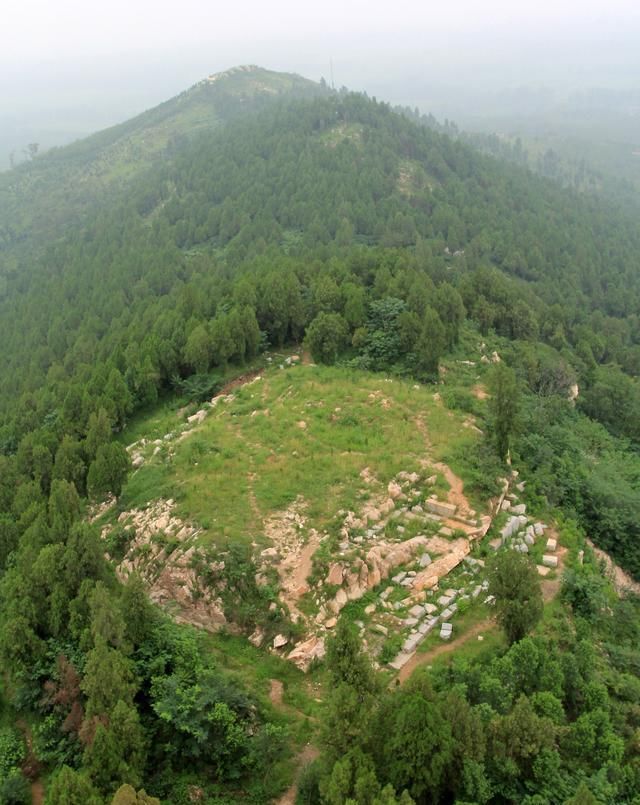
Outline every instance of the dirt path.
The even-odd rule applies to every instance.
[[[250,508],[257,524],[262,524],[262,516],[257,501],[254,490],[254,486],[257,476],[255,472],[248,472],[247,476],[248,484],[248,495]]]
[[[298,755],[296,759],[296,766],[297,768],[294,781],[287,791],[279,798],[275,801],[275,805],[295,805],[298,789],[298,784],[302,773],[305,767],[318,757],[320,753],[318,749],[311,744],[307,744],[304,748]]]
[[[214,395],[215,397],[227,395],[235,389],[255,380],[263,374],[264,369],[256,369],[245,373],[229,381]]]
[[[637,595],[640,595],[640,583],[636,582],[620,567],[613,560],[604,550],[598,548],[591,540],[587,539],[587,543],[594,553],[597,559],[605,562],[607,571],[611,576],[618,593],[622,593],[627,590]]]
[[[293,782],[283,795],[275,801],[275,805],[295,805],[300,777],[305,767],[318,757],[320,753],[319,749],[311,743],[307,743],[304,748],[296,755],[295,764],[296,769]],[[304,715],[301,712],[291,707],[283,702],[284,687],[282,681],[275,679],[270,679],[270,685],[269,698],[274,707],[284,712],[295,712],[300,716]]]
[[[270,686],[269,697],[272,704],[279,709],[284,709],[283,699],[284,687],[282,681],[275,679],[270,679]]]
[[[457,513],[463,517],[468,516],[472,508],[464,492],[464,485],[462,479],[453,472],[449,466],[442,462],[433,462],[426,459],[428,466],[433,468],[444,475],[445,479],[450,487],[447,493],[447,502],[457,507]],[[427,427],[422,416],[415,417],[416,426],[423,438],[427,453],[430,453],[432,448]],[[459,528],[463,528],[463,524],[453,523],[453,527]]]
[[[401,669],[396,678],[403,685],[407,680],[419,666],[432,663],[438,657],[452,652],[459,648],[470,640],[485,632],[497,628],[493,619],[487,619],[476,624],[468,631],[459,637],[449,642],[443,643],[431,649],[430,651],[422,653],[417,652],[411,658]]]
[[[313,569],[313,557],[320,544],[321,539],[319,534],[311,533],[307,542],[300,550],[289,554],[281,562],[278,567],[278,571],[281,581],[281,598],[287,605],[291,613],[296,613],[299,619],[304,617],[297,607],[297,602],[309,589],[307,580]]]

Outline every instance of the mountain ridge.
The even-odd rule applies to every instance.
[[[239,117],[257,111],[285,95],[293,98],[316,97],[328,91],[319,84],[296,74],[275,72],[255,65],[242,65],[208,76],[177,95],[131,118],[62,147],[52,148],[28,162],[0,174],[0,246],[26,236],[51,235],[61,226],[62,218],[57,211],[60,206],[74,206],[75,220],[86,219],[86,211],[128,186],[147,169],[170,154],[185,141],[209,130],[214,130]]]

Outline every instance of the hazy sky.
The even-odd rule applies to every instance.
[[[470,91],[516,87],[520,85],[570,87],[601,85],[638,86],[640,73],[640,0],[385,0],[326,0],[322,3],[299,0],[101,0],[3,0],[0,21],[0,152],[12,137],[23,144],[26,136],[39,136],[41,143],[51,144],[124,119],[179,92],[206,75],[238,64],[255,63],[274,69],[295,71],[314,79],[329,77],[329,61],[333,60],[335,82],[396,102],[429,104],[448,87]]]
[[[2,12],[2,60],[23,63],[38,59],[67,61],[70,56],[111,57],[119,52],[137,50],[156,52],[163,48],[210,45],[223,46],[229,42],[251,46],[273,37],[294,42],[304,39],[319,43],[323,35],[333,37],[345,33],[347,40],[378,34],[393,36],[422,34],[430,38],[434,33],[450,35],[471,31],[513,34],[609,35],[628,30],[631,22],[640,20],[640,4],[635,0],[465,0],[427,0],[422,2],[365,0],[326,0],[322,3],[299,0],[242,0],[238,2],[207,0],[156,1],[150,0],[54,0],[4,0]]]

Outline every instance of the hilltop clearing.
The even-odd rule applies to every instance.
[[[102,535],[123,579],[136,570],[145,579],[152,600],[165,606],[177,619],[215,632],[223,627],[243,630],[254,644],[278,650],[304,668],[324,654],[324,639],[344,612],[358,621],[372,656],[399,669],[439,622],[447,622],[461,606],[464,611],[487,589],[480,572],[484,563],[476,550],[497,517],[516,497],[504,479],[501,493],[494,499],[469,498],[462,478],[471,468],[461,457],[479,443],[478,427],[468,427],[468,417],[448,410],[434,387],[377,374],[302,364],[296,354],[277,366],[243,377],[195,412],[180,411],[162,421],[173,429],[160,438],[141,438],[127,447],[136,468],[114,510],[107,510]],[[525,505],[519,505],[503,531],[502,544],[526,529]],[[527,536],[514,542],[523,549],[542,534],[542,526],[528,526]]]
[[[160,439],[140,440],[128,448],[138,466],[119,498],[117,530],[124,535],[119,566],[122,576],[137,568],[148,579],[153,600],[178,606],[179,617],[214,630],[225,623],[223,599],[209,600],[205,576],[214,576],[225,587],[225,563],[229,549],[240,550],[255,569],[257,587],[270,591],[264,603],[288,616],[308,637],[331,622],[348,600],[357,600],[385,580],[391,572],[429,552],[437,564],[424,584],[435,585],[438,573],[456,565],[469,550],[469,538],[481,536],[489,526],[486,515],[474,509],[462,492],[463,482],[443,460],[452,451],[474,443],[478,437],[445,409],[428,387],[379,375],[293,364],[289,369],[268,369],[192,414],[174,417],[173,430]],[[104,527],[103,535],[109,544],[115,544],[114,526]],[[279,592],[269,601],[272,585]],[[152,488],[155,499],[145,499]]]

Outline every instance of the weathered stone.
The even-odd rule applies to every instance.
[[[344,569],[341,563],[335,563],[330,566],[329,572],[326,578],[326,583],[333,585],[338,585],[342,584]]]
[[[199,424],[203,421],[207,414],[207,409],[201,409],[192,415],[187,418],[187,422],[192,425]]]
[[[557,540],[553,538],[548,538],[546,545],[546,550],[550,552],[555,552],[557,548]]]
[[[248,638],[249,642],[256,647],[260,647],[264,639],[264,632],[258,627]]]
[[[332,629],[333,627],[334,629],[337,624],[337,617],[334,616],[330,618],[324,624],[327,629]]]
[[[538,522],[534,524],[534,532],[537,537],[542,536],[544,532],[544,528],[545,528],[544,524]]]
[[[446,517],[452,517],[456,512],[457,507],[453,504],[445,503],[434,498],[430,498],[424,502],[426,506],[433,513]]]
[[[285,635],[279,634],[274,637],[272,645],[274,649],[278,649],[283,647],[289,643],[288,639]]]
[[[370,604],[364,609],[365,614],[370,615],[376,612],[376,605],[374,604]]]
[[[425,607],[421,605],[415,604],[409,611],[409,613],[412,617],[420,619],[425,613]]]
[[[429,603],[425,603],[427,604],[424,604],[424,610],[427,615],[431,615],[437,611],[437,607],[433,604]]]
[[[442,621],[446,621],[450,619],[454,611],[450,608],[445,608],[440,615],[440,620]]]
[[[529,546],[533,546],[535,542],[535,541],[534,537],[530,534],[526,534],[524,538],[525,543]]]
[[[547,567],[552,568],[557,568],[558,564],[558,557],[556,556],[548,555],[544,554],[542,558],[542,564]]]
[[[409,637],[404,643],[401,650],[405,653],[413,653],[421,641],[422,635],[419,634],[412,637]]]
[[[437,603],[440,605],[445,607],[448,606],[451,601],[451,597],[446,595],[442,595],[437,599]]]
[[[428,553],[423,553],[421,557],[420,558],[420,567],[426,567],[431,564],[431,558]]]
[[[373,630],[385,636],[389,635],[388,634],[388,628],[381,624],[374,624],[372,628],[373,628]]]
[[[392,498],[387,498],[384,502],[380,504],[379,509],[381,516],[385,516],[389,514],[394,508],[395,504]]]
[[[511,505],[511,503],[508,499],[504,499],[501,505],[501,509],[502,511],[506,511],[510,509]]]
[[[316,636],[313,636],[306,641],[297,645],[286,657],[304,671],[308,670],[309,666],[314,659],[322,659],[325,655],[325,644],[324,639]]]
[[[409,653],[402,652],[397,655],[395,659],[388,664],[394,669],[399,671],[411,658],[413,652]]]
[[[401,584],[404,579],[406,578],[407,574],[407,573],[403,571],[392,577],[392,581],[397,584]]]
[[[409,617],[404,619],[403,624],[408,627],[412,627],[416,625],[418,622],[418,618],[414,617]]]
[[[390,481],[388,485],[387,490],[390,498],[394,500],[398,499],[402,494],[402,489],[400,485],[394,481]]]

